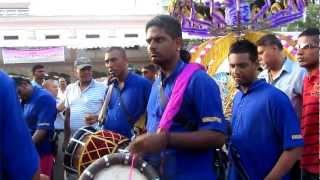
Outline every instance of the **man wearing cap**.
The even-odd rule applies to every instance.
[[[84,58],[80,58],[75,61],[75,75],[78,79],[77,81],[67,86],[65,94],[65,106],[66,110],[65,125],[65,144],[69,141],[70,136],[77,130],[82,127],[88,125],[86,122],[87,119],[97,118],[100,110],[103,103],[106,86],[102,84],[95,81],[92,76],[92,66],[88,60]]]
[[[65,134],[64,139],[64,143],[63,147],[65,148],[72,134],[80,128],[89,125],[86,121],[91,121],[91,119],[97,119],[99,113],[104,100],[104,96],[106,89],[105,85],[97,82],[93,79],[92,74],[92,66],[87,58],[81,57],[76,60],[74,65],[75,67],[75,76],[79,79],[73,83],[68,85],[65,92],[65,117],[64,132]],[[73,177],[68,177],[68,179],[73,179]],[[92,124],[93,126],[96,124]]]
[[[142,69],[143,76],[149,80],[153,83],[156,77],[157,73],[157,69],[155,65],[153,64],[149,64],[145,66]]]

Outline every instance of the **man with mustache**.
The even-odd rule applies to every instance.
[[[134,126],[136,122],[140,119],[146,110],[146,107],[151,87],[151,82],[144,78],[132,72],[128,72],[128,59],[125,50],[121,47],[110,47],[105,55],[105,65],[111,75],[109,82],[114,84],[112,91],[111,97],[106,114],[104,122],[104,129],[110,130],[123,135],[129,138],[135,135],[134,132]]]
[[[299,35],[297,44],[298,50],[297,58],[300,66],[307,69],[308,73],[303,82],[303,103],[302,114],[301,127],[302,133],[305,143],[304,147],[301,161],[302,173],[302,180],[314,180],[319,179],[320,168],[319,151],[319,100],[320,94],[319,71],[319,59],[320,37],[319,29],[315,28],[311,28],[306,30]]]
[[[246,40],[240,40],[231,45],[229,53],[229,64],[230,72],[236,83],[239,90],[235,96],[233,102],[232,116],[231,120],[232,124],[232,132],[229,145],[229,150],[231,165],[229,169],[229,179],[236,180],[245,177],[245,179],[259,180],[290,179],[287,174],[290,169],[299,158],[302,150],[303,140],[300,133],[299,122],[296,114],[287,96],[281,91],[270,84],[266,83],[264,79],[257,79],[257,70],[259,66],[257,49],[254,44]]]
[[[216,172],[213,168],[214,157],[213,152],[215,148],[220,147],[225,143],[226,122],[223,116],[221,99],[218,86],[210,76],[204,71],[200,69],[195,71],[189,79],[187,84],[183,84],[185,88],[184,95],[180,96],[182,101],[180,108],[176,115],[171,119],[172,125],[165,130],[160,127],[160,120],[164,114],[167,105],[169,106],[171,100],[178,100],[177,96],[173,95],[175,83],[181,83],[176,79],[180,78],[186,68],[191,67],[180,58],[180,50],[183,44],[181,26],[179,22],[173,17],[166,15],[159,15],[150,20],[146,26],[147,45],[149,56],[152,62],[160,67],[160,75],[155,81],[151,91],[147,108],[148,119],[147,126],[148,133],[137,137],[128,148],[132,153],[145,154],[145,159],[159,171],[162,179],[169,180],[216,179]],[[172,110],[177,107],[171,107],[168,111]]]
[[[63,150],[69,141],[70,137],[81,127],[90,125],[94,125],[94,123],[87,123],[93,120],[97,119],[100,110],[102,106],[106,89],[105,85],[97,82],[93,79],[92,74],[92,65],[87,57],[78,57],[74,64],[75,72],[75,76],[79,79],[73,83],[68,85],[65,92],[65,110],[64,133],[64,137]],[[76,175],[66,173],[67,179],[78,179]]]
[[[33,80],[31,82],[33,86],[42,87],[42,85],[45,79],[45,76],[47,76],[44,66],[41,64],[37,64],[33,66],[32,70]]]

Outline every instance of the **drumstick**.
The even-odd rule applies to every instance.
[[[99,126],[103,126],[105,118],[106,112],[108,109],[109,103],[111,99],[111,96],[114,85],[114,83],[110,84],[108,89],[107,92],[106,97],[101,108],[98,118],[98,122]]]

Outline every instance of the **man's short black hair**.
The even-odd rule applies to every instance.
[[[305,30],[297,37],[308,36],[314,37],[313,38],[313,39],[315,43],[319,44],[320,33],[318,28],[309,28]]]
[[[122,56],[126,59],[127,59],[127,57],[125,49],[122,47],[117,46],[113,46],[109,48],[106,52],[106,53],[110,53],[112,51],[116,51],[120,52]]]
[[[257,47],[258,46],[267,46],[276,45],[281,51],[283,48],[283,47],[280,40],[273,34],[268,34],[263,36],[256,42]]]
[[[34,75],[35,71],[39,69],[43,69],[45,67],[41,64],[37,64],[33,66],[32,71],[33,76]]]
[[[191,53],[190,55],[189,51],[182,49],[180,51],[180,57],[185,63],[189,63],[191,59]]]
[[[16,86],[20,86],[21,84],[26,83],[31,85],[31,83],[30,79],[29,79],[26,77],[15,75],[10,75],[10,76],[15,82]]]
[[[258,54],[256,45],[253,43],[247,40],[239,40],[232,44],[229,51],[229,55],[233,53],[239,54],[237,53],[248,53],[249,55],[249,59],[253,62],[257,62],[258,58]]]
[[[147,64],[149,65],[146,65],[142,68],[148,70],[152,72],[157,72],[157,68],[156,65],[152,64]]]
[[[156,16],[149,21],[147,22],[145,30],[147,33],[147,31],[150,27],[155,26],[164,29],[169,36],[174,39],[178,38],[182,38],[182,31],[180,22],[175,18],[171,16],[167,15],[159,15],[157,16]]]

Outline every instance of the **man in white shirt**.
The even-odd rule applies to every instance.
[[[66,99],[65,98],[65,93],[67,85],[66,79],[64,77],[60,77],[58,81],[59,85],[58,94],[57,96],[62,100]]]
[[[66,107],[64,130],[65,134],[64,141],[64,146],[65,148],[68,142],[73,133],[83,126],[87,126],[90,125],[85,122],[91,119],[97,119],[99,113],[103,103],[106,90],[106,86],[104,84],[98,83],[93,79],[92,74],[92,66],[89,61],[85,58],[80,58],[75,61],[75,74],[78,79],[77,81],[67,86],[65,94],[65,109]],[[96,124],[91,125],[96,127]],[[67,178],[72,179],[70,176]]]

